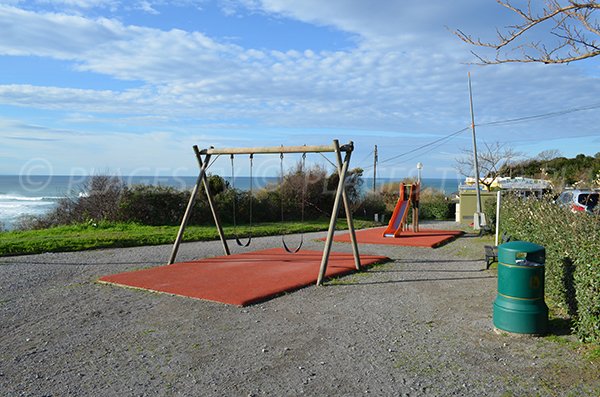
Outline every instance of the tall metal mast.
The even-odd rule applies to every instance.
[[[373,168],[374,172],[373,177],[373,184],[372,188],[373,192],[376,192],[376,178],[377,174],[376,173],[376,169],[378,161],[378,149],[376,144],[374,147],[374,161]]]
[[[475,175],[475,182],[477,203],[476,204],[476,212],[474,215],[474,228],[477,230],[481,228],[481,226],[485,225],[485,219],[482,219],[482,209],[479,178],[479,170],[475,129],[473,101],[471,80],[471,76],[469,71],[468,76],[469,91],[470,103],[471,123],[473,146],[474,169]]]

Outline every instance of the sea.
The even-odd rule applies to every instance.
[[[22,216],[42,216],[53,210],[60,199],[67,197],[80,197],[87,194],[85,188],[89,176],[45,175],[0,175],[0,230],[11,230]],[[183,190],[192,188],[196,181],[196,176],[159,177],[155,176],[120,176],[124,183],[130,186],[139,184],[168,186]],[[441,191],[448,195],[458,191],[460,180],[452,178],[422,178],[423,188],[431,187]],[[263,177],[250,179],[249,177],[240,176],[235,178],[235,188],[248,191],[252,182],[253,189],[259,189],[270,185],[275,186],[278,182],[278,177]],[[385,184],[399,182],[398,178],[377,178],[376,190]],[[373,178],[363,178],[361,192],[366,192],[372,189],[373,183]]]

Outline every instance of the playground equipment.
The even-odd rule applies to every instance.
[[[306,192],[307,188],[307,184],[306,175],[304,175],[305,167],[306,157],[306,153],[303,152],[300,172],[304,177],[302,189],[302,194],[301,201],[302,199],[301,211],[301,223],[304,223],[305,213]],[[301,234],[300,241],[296,248],[290,249],[286,243],[284,235],[282,233],[281,238],[283,247],[287,252],[293,254],[298,252],[301,248],[303,244],[304,240],[304,236],[305,235]],[[280,155],[280,189],[284,188],[283,187],[284,181],[284,168],[283,164],[284,156],[282,152]],[[284,213],[284,196],[281,191],[280,197],[281,211],[281,220],[282,224],[285,220]]]
[[[407,184],[401,183],[399,190],[400,194],[391,218],[387,227],[383,233],[383,237],[400,237],[402,231],[406,229],[408,215],[411,205],[413,209],[412,214],[412,224],[413,232],[418,232],[419,216],[419,207],[420,183],[405,185]]]
[[[237,235],[236,204],[236,193],[234,195],[232,202],[233,203],[232,208],[233,232],[235,240],[238,245],[242,247],[247,247],[251,244],[252,238],[251,232],[246,242],[244,244]],[[252,229],[252,208],[253,186],[253,154],[250,154],[250,178],[249,201],[249,225]],[[230,154],[231,164],[231,186],[235,193],[235,174],[234,159],[234,154]]]
[[[315,146],[292,146],[241,148],[232,148],[216,149],[212,146],[208,149],[199,150],[197,145],[192,146],[200,169],[199,174],[193,189],[169,258],[168,264],[174,263],[186,227],[199,190],[201,185],[203,186],[225,254],[230,256],[230,252],[209,186],[206,173],[211,164],[211,156],[246,154],[251,156],[251,160],[255,154],[280,154],[281,166],[283,172],[283,154],[288,153],[303,153],[303,170],[306,153],[335,153],[335,159],[339,176],[339,181],[336,191],[326,240],[321,261],[317,285],[321,285],[326,272],[335,230],[336,223],[340,207],[343,201],[349,232],[350,232],[355,266],[357,270],[361,270],[361,265],[350,206],[345,187],[347,173],[352,152],[354,148],[353,142],[340,146],[338,140],[333,140],[333,145]],[[289,249],[282,236],[282,240],[285,250],[291,253],[298,252],[303,242],[303,237],[297,249]],[[305,197],[303,197],[302,218],[304,218],[304,205]],[[306,180],[303,189],[303,196],[305,195],[306,185]],[[240,241],[239,245],[243,246],[247,246]],[[342,160],[342,152],[346,154]]]

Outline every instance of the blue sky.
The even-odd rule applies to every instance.
[[[380,161],[402,154],[397,160],[384,162],[380,168],[381,176],[400,177],[415,175],[415,163],[422,162],[425,177],[454,177],[454,160],[470,142],[469,130],[438,146],[413,152],[416,148],[469,126],[467,73],[472,72],[478,141],[509,143],[530,157],[546,149],[559,149],[565,156],[600,153],[600,128],[596,109],[520,123],[484,126],[485,123],[600,104],[600,58],[567,65],[509,64],[482,67],[467,64],[475,61],[468,47],[446,29],[456,28],[491,39],[496,29],[516,21],[492,0],[433,0],[422,4],[407,1],[323,0],[130,0],[17,0],[0,2],[0,174],[86,174],[105,171],[127,175],[192,175],[197,172],[191,145],[223,147],[301,144],[328,144],[333,139],[355,142],[354,166],[370,166],[373,146],[378,144]],[[274,175],[278,168],[278,157],[257,158],[257,173]],[[227,159],[219,159],[212,168],[215,173],[229,173]],[[248,174],[242,160],[237,175]],[[308,161],[323,162],[317,155]]]

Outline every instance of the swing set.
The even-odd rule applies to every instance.
[[[229,148],[217,149],[213,147],[201,150],[195,144],[193,148],[200,171],[193,189],[168,261],[169,265],[174,263],[189,219],[200,188],[204,188],[205,193],[226,257],[231,254],[218,213],[216,209],[206,174],[208,169],[217,157],[223,155],[229,155],[231,160],[231,188],[235,189],[234,156],[239,155],[249,155],[250,163],[249,220],[249,226],[252,227],[253,159],[255,154],[280,154],[280,190],[283,186],[283,166],[284,154],[302,153],[301,171],[304,175],[306,158],[307,153],[334,153],[339,180],[335,195],[333,207],[317,280],[317,285],[321,285],[325,275],[331,251],[340,205],[344,205],[353,253],[355,268],[360,271],[361,264],[352,216],[346,190],[346,180],[350,159],[354,148],[352,140],[347,144],[340,146],[338,139],[333,141],[332,145],[316,146],[286,146],[243,148]],[[237,234],[236,204],[234,196],[233,205],[233,236],[236,243],[241,247],[250,247],[252,240],[252,232],[247,237],[244,243]],[[300,243],[295,247],[290,248],[282,234],[281,239],[282,245],[286,252],[294,254],[299,252],[304,242],[304,236],[300,235]],[[304,223],[307,185],[307,180],[305,175],[302,190],[301,221]],[[281,220],[284,221],[284,208],[282,195],[281,208]],[[212,162],[212,156],[217,156]],[[342,153],[346,154],[342,160]]]

